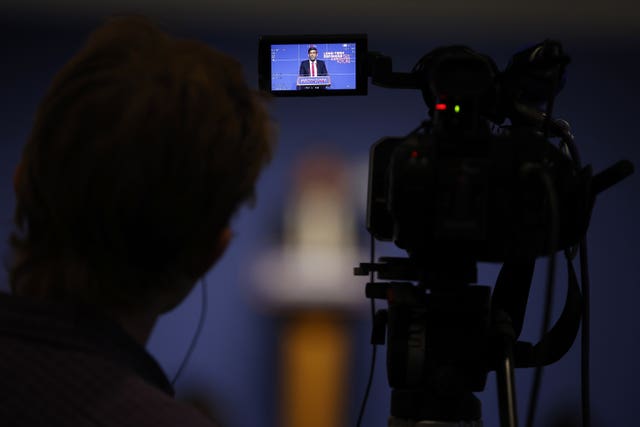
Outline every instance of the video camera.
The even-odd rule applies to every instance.
[[[373,240],[390,241],[407,252],[407,258],[373,258],[355,269],[357,275],[371,275],[365,294],[370,298],[387,300],[388,308],[374,312],[373,344],[387,343],[387,373],[392,392],[390,427],[429,425],[446,426],[481,425],[480,404],[472,393],[484,389],[488,371],[497,371],[502,426],[517,426],[513,367],[539,367],[558,361],[571,347],[577,335],[585,302],[571,261],[586,234],[596,195],[633,173],[633,164],[624,160],[594,176],[590,166],[582,166],[568,123],[552,118],[554,99],[565,83],[565,69],[570,61],[559,42],[550,39],[516,53],[502,72],[490,58],[461,45],[436,48],[421,58],[410,73],[393,72],[391,58],[367,51],[365,35],[326,36],[267,36],[260,38],[259,87],[277,96],[366,95],[368,78],[379,87],[420,89],[430,116],[406,136],[383,138],[371,146],[367,211],[367,228]],[[543,338],[535,345],[519,341],[536,257],[553,255],[564,250],[569,271],[569,289],[562,314],[554,326],[545,325]],[[350,83],[325,90],[297,90],[293,83],[297,70],[286,74],[283,64],[296,64],[305,59],[308,46],[321,46],[317,51],[345,59]],[[476,285],[476,262],[503,262],[495,288]]]

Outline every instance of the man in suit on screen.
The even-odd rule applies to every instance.
[[[299,76],[328,76],[328,71],[326,67],[325,62],[317,59],[318,52],[316,47],[312,46],[308,48],[308,60],[301,61],[299,72]]]

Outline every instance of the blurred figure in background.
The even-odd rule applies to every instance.
[[[348,425],[349,383],[352,354],[351,331],[355,318],[367,311],[360,278],[353,275],[353,267],[362,256],[357,244],[356,211],[350,186],[350,166],[343,157],[324,148],[317,148],[305,152],[298,162],[291,181],[292,185],[283,213],[282,239],[262,254],[255,263],[254,272],[258,302],[280,319],[278,335],[278,406],[280,410],[278,427],[342,427]]]
[[[38,109],[33,128],[15,175],[16,211],[9,272],[12,295],[0,295],[0,425],[7,426],[208,426],[215,425],[196,411],[174,400],[172,385],[144,346],[159,316],[177,306],[223,254],[231,238],[230,220],[241,205],[252,197],[257,176],[272,154],[273,130],[262,98],[248,87],[237,61],[196,41],[173,39],[140,16],[112,19],[92,34],[84,48],[58,73]]]

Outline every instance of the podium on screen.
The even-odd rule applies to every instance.
[[[331,85],[331,80],[330,76],[299,76],[297,78],[296,85],[297,89],[315,89],[326,88]]]

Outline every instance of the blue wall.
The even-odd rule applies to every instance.
[[[280,141],[275,160],[259,182],[257,208],[242,212],[235,221],[236,239],[220,265],[207,275],[209,314],[200,342],[177,387],[179,394],[203,393],[216,403],[231,427],[277,426],[274,391],[277,384],[276,361],[279,320],[254,306],[250,281],[245,268],[271,244],[295,161],[310,146],[325,146],[357,165],[367,160],[369,146],[382,136],[406,134],[424,118],[425,110],[418,92],[371,88],[369,97],[306,99],[281,99],[273,101],[273,114],[280,126]],[[640,382],[640,322],[637,315],[640,296],[640,173],[598,197],[589,232],[592,287],[592,405],[595,418],[605,425],[636,425],[637,388]],[[591,163],[597,172],[623,157],[640,166],[637,104],[640,93],[640,45],[634,40],[584,40],[569,40],[565,46],[572,57],[567,84],[556,104],[556,114],[572,124],[584,163]],[[28,133],[36,106],[56,69],[80,46],[91,25],[50,26],[34,22],[0,24],[0,37],[4,45],[0,78],[0,246],[4,256],[14,202],[10,179]],[[171,376],[182,359],[197,321],[201,295],[197,289],[183,305],[160,321],[148,346]],[[579,339],[569,354],[544,372],[539,414],[540,426],[554,411],[579,410]],[[510,54],[531,40],[494,41],[457,39],[426,43],[406,42],[379,33],[370,39],[370,48],[393,56],[397,70],[408,70],[425,51],[444,43],[463,42],[494,57],[501,68]],[[353,426],[369,367],[368,320],[364,313],[350,321],[354,349],[349,408]],[[227,34],[181,29],[179,35],[194,35],[241,59],[250,80],[256,81],[257,34]],[[386,387],[384,357],[379,357],[375,381],[364,425],[372,427],[387,425],[389,391]],[[534,281],[523,338],[535,341],[541,320],[545,262],[541,261]],[[479,395],[483,402],[485,426],[499,425],[493,374],[485,392]],[[531,377],[530,371],[517,371],[519,414],[524,418]],[[496,266],[480,265],[480,282],[491,284],[497,272]],[[558,272],[556,308],[562,305],[565,274]],[[309,103],[315,103],[322,114],[309,118]],[[308,132],[312,122],[315,136],[304,141],[299,136]],[[0,273],[0,288],[6,288],[6,272]],[[364,199],[367,188],[360,189]]]

